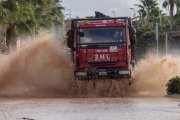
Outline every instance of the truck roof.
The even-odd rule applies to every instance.
[[[91,21],[102,20],[107,20],[118,19],[127,20],[132,18],[128,17],[105,17],[97,18],[93,17],[95,18],[91,17],[89,18],[83,18],[77,19],[73,19],[73,21],[80,21],[87,20]]]
[[[131,18],[127,17],[107,17],[103,18],[91,18],[77,19],[73,19],[72,22],[73,27],[94,27],[113,26],[111,27],[115,26],[113,27],[118,26],[123,26],[128,25],[126,26],[131,26]]]

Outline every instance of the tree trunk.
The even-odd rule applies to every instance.
[[[6,49],[6,33],[5,29],[0,29],[0,49],[1,53],[5,53]]]
[[[180,15],[180,6],[177,5],[176,7],[177,11],[176,15]]]
[[[12,35],[11,30],[9,27],[6,31],[6,46],[9,47],[11,42],[11,33]]]
[[[6,51],[8,54],[10,50],[10,46],[12,41],[11,37],[12,39],[12,32],[11,28],[7,28],[9,29],[6,29],[6,44],[5,42],[6,46]]]
[[[16,47],[16,39],[13,35],[12,32],[12,28],[8,28],[7,30],[6,28],[6,43],[7,53],[8,53],[10,49],[16,49],[17,45]]]

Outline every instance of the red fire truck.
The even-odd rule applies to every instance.
[[[130,80],[132,76],[134,64],[134,47],[136,35],[135,34],[135,30],[132,26],[130,18],[126,17],[108,17],[106,18],[91,18],[79,19],[75,19],[71,21],[71,29],[67,33],[67,46],[71,49],[72,59],[75,64],[76,68],[75,72],[75,77],[80,80],[100,79],[105,78],[111,78],[115,79],[122,78],[127,78]]]

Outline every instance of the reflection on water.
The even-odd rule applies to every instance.
[[[90,120],[133,120],[131,119],[140,120],[180,120],[180,106],[178,106],[180,99],[160,98],[95,98],[81,99],[77,98],[69,99],[49,99],[45,98],[41,99],[4,99],[0,99],[0,120],[34,120]]]

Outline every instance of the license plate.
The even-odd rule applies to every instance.
[[[110,50],[108,51],[113,52],[117,52],[118,49],[117,46],[110,46]]]
[[[105,71],[101,72],[99,72],[99,75],[105,75],[103,76],[107,75],[107,72]]]

